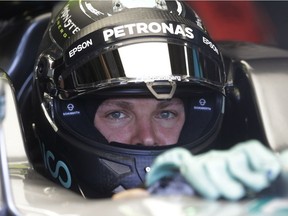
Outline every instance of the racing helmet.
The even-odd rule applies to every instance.
[[[34,114],[32,126],[35,142],[28,142],[26,146],[29,158],[36,170],[64,187],[80,193],[88,198],[107,197],[122,190],[142,186],[154,158],[167,149],[180,146],[188,149],[195,154],[211,148],[219,132],[224,111],[225,86],[225,73],[221,53],[209,35],[197,14],[182,1],[148,0],[119,0],[89,1],[68,1],[58,13],[54,13],[40,46],[38,59],[35,65],[32,94]],[[120,97],[143,98],[153,98],[157,100],[169,100],[175,97],[182,99],[185,110],[185,122],[177,143],[167,146],[152,146],[130,145],[115,142],[111,143],[96,129],[93,123],[95,113],[100,104],[106,99]]]

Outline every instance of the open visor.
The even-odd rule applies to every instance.
[[[208,46],[206,50],[195,46],[188,47],[186,43],[181,43],[153,42],[147,42],[139,43],[135,44],[131,43],[127,45],[115,46],[117,49],[101,52],[101,54],[98,52],[85,58],[81,58],[86,62],[81,61],[77,61],[66,75],[62,76],[62,83],[63,89],[67,90],[71,89],[88,92],[109,87],[133,83],[161,81],[163,80],[185,82],[200,82],[222,88],[225,78],[221,61],[221,56]]]
[[[182,145],[191,144],[194,148],[204,147],[204,141],[212,137],[219,128],[224,110],[223,106],[224,104],[224,98],[222,94],[208,89],[207,91],[191,92],[189,96],[180,98],[183,102],[185,113],[185,122],[177,144]],[[53,105],[56,111],[55,113],[58,124],[57,125],[65,128],[65,131],[70,131],[70,133],[79,138],[79,137],[87,143],[94,145],[100,148],[102,146],[98,143],[108,144],[108,142],[95,127],[94,122],[95,115],[99,106],[106,99],[100,99],[93,94],[75,98],[71,100],[55,100]],[[124,149],[130,148],[131,149],[139,149],[139,146],[131,145],[123,145]],[[148,146],[146,146],[147,150]]]

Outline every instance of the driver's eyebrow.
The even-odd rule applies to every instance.
[[[110,100],[103,102],[103,105],[106,106],[115,106],[119,107],[123,109],[128,109],[132,110],[134,108],[134,104],[135,103],[124,100]],[[158,109],[164,109],[170,106],[175,105],[182,104],[180,99],[171,99],[173,100],[169,100],[159,101],[156,106],[157,106]]]
[[[103,105],[106,106],[112,106],[110,105],[117,106],[123,108],[127,108],[125,109],[129,108],[129,109],[133,108],[133,104],[127,101],[117,100],[118,101],[112,100],[111,101],[107,101],[103,102]]]
[[[182,104],[180,99],[176,99],[172,100],[167,100],[159,102],[157,106],[159,109],[163,109],[173,105],[177,105],[180,104],[180,105]]]

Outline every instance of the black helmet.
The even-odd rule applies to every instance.
[[[184,2],[178,1],[153,0],[145,1],[140,0],[134,1],[121,0],[89,1],[69,1],[58,14],[52,19],[41,45],[39,57],[35,67],[33,90],[33,105],[35,109],[33,125],[34,134],[39,142],[31,142],[26,145],[30,159],[36,170],[46,175],[65,187],[81,193],[84,197],[104,197],[125,189],[141,186],[154,158],[169,147],[182,146],[196,153],[211,147],[220,128],[224,109],[224,93],[225,76],[221,54],[216,45],[209,36],[200,19]],[[185,107],[185,122],[177,144],[168,146],[151,147],[118,143],[108,143],[105,137],[94,127],[93,118],[98,107],[106,98],[135,97],[155,98],[159,100],[170,100],[173,96],[182,99]]]

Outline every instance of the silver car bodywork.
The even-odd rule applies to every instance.
[[[157,216],[159,215],[172,216],[197,215],[210,216],[252,215],[250,216],[280,215],[287,214],[288,200],[272,198],[266,199],[255,199],[243,200],[238,202],[220,201],[210,201],[194,197],[178,196],[153,196],[142,198],[115,200],[106,199],[88,200],[76,194],[57,185],[36,173],[30,165],[24,149],[24,138],[21,129],[21,123],[15,98],[13,86],[8,78],[6,73],[1,72],[0,89],[0,116],[1,120],[0,131],[0,136],[1,190],[0,215],[20,215],[45,215],[49,216],[64,215],[70,216],[83,215],[103,215],[108,216],[112,215],[135,216]]]

